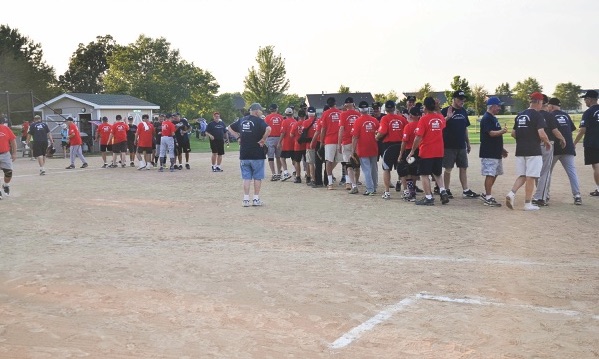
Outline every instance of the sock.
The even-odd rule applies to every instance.
[[[493,195],[488,194],[490,195],[485,195],[485,197],[487,200],[493,197],[491,196]]]
[[[508,194],[508,196],[513,197],[515,196],[515,193],[512,191],[511,190]]]
[[[250,201],[249,200],[249,195],[244,195],[243,199],[246,200]]]
[[[468,188],[466,189],[464,189],[463,192],[467,192],[471,190]]]
[[[328,175],[327,178],[328,176],[328,183],[330,186],[333,182],[332,175]]]
[[[254,195],[253,198],[255,200],[259,200],[259,195]]]
[[[428,199],[432,199],[434,197],[431,195],[426,195],[425,197]]]
[[[351,183],[351,180],[349,175],[345,175],[345,182],[347,183]]]
[[[439,187],[439,192],[442,192],[446,190],[445,187]]]

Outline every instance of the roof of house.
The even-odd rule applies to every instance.
[[[76,93],[65,93],[45,102],[45,105],[50,105],[64,98],[66,98],[83,103],[98,109],[122,109],[126,108],[147,109],[158,109],[161,107],[152,103],[129,95],[111,94],[98,94]],[[40,104],[34,108],[37,111],[41,110],[44,106],[44,104]]]
[[[429,96],[438,99],[440,104],[445,104],[448,100],[446,96],[445,91],[436,91],[434,92],[430,92]],[[403,92],[403,95],[407,97],[408,96],[414,96],[418,97],[418,92]]]
[[[373,96],[369,93],[338,93],[324,94],[326,93],[318,94],[307,94],[306,97],[307,105],[315,107],[317,109],[322,109],[326,104],[327,99],[330,97],[334,97],[336,101],[337,106],[344,104],[346,97],[352,97],[355,104],[365,101],[369,104],[373,104],[374,100]]]

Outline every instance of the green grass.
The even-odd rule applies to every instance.
[[[513,125],[516,115],[498,115],[497,117],[502,126],[507,124],[508,132],[503,135],[504,144],[515,144],[515,139],[511,135],[511,129]],[[471,116],[471,125],[469,128],[469,136],[471,144],[480,144],[480,134],[479,132],[480,128],[479,123],[476,119],[473,121]],[[576,126],[576,128],[579,128],[581,118],[583,114],[572,114],[570,115]],[[576,136],[576,130],[574,136]]]
[[[194,134],[190,139],[190,142],[192,153],[210,153],[211,151],[209,141],[207,137],[203,140],[197,140]],[[225,147],[225,152],[232,152],[239,151],[239,146],[237,142],[232,142],[229,147]]]

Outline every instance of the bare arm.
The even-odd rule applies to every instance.
[[[414,140],[414,142],[411,150],[409,154],[409,157],[411,157],[414,155],[414,151],[419,148],[419,146],[422,140],[422,136],[416,136]]]
[[[16,139],[14,139],[10,141],[10,150],[12,161],[15,161],[17,157],[17,148]]]
[[[586,130],[586,127],[580,127],[577,135],[574,141],[574,145],[578,145],[577,144],[582,138],[584,138]]]
[[[566,144],[566,140],[558,129],[552,129],[552,134],[560,141],[560,145],[562,149],[565,148]]]

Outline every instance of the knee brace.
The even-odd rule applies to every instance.
[[[12,178],[13,172],[13,170],[9,169],[3,169],[5,179],[6,178],[10,178],[8,179]]]

